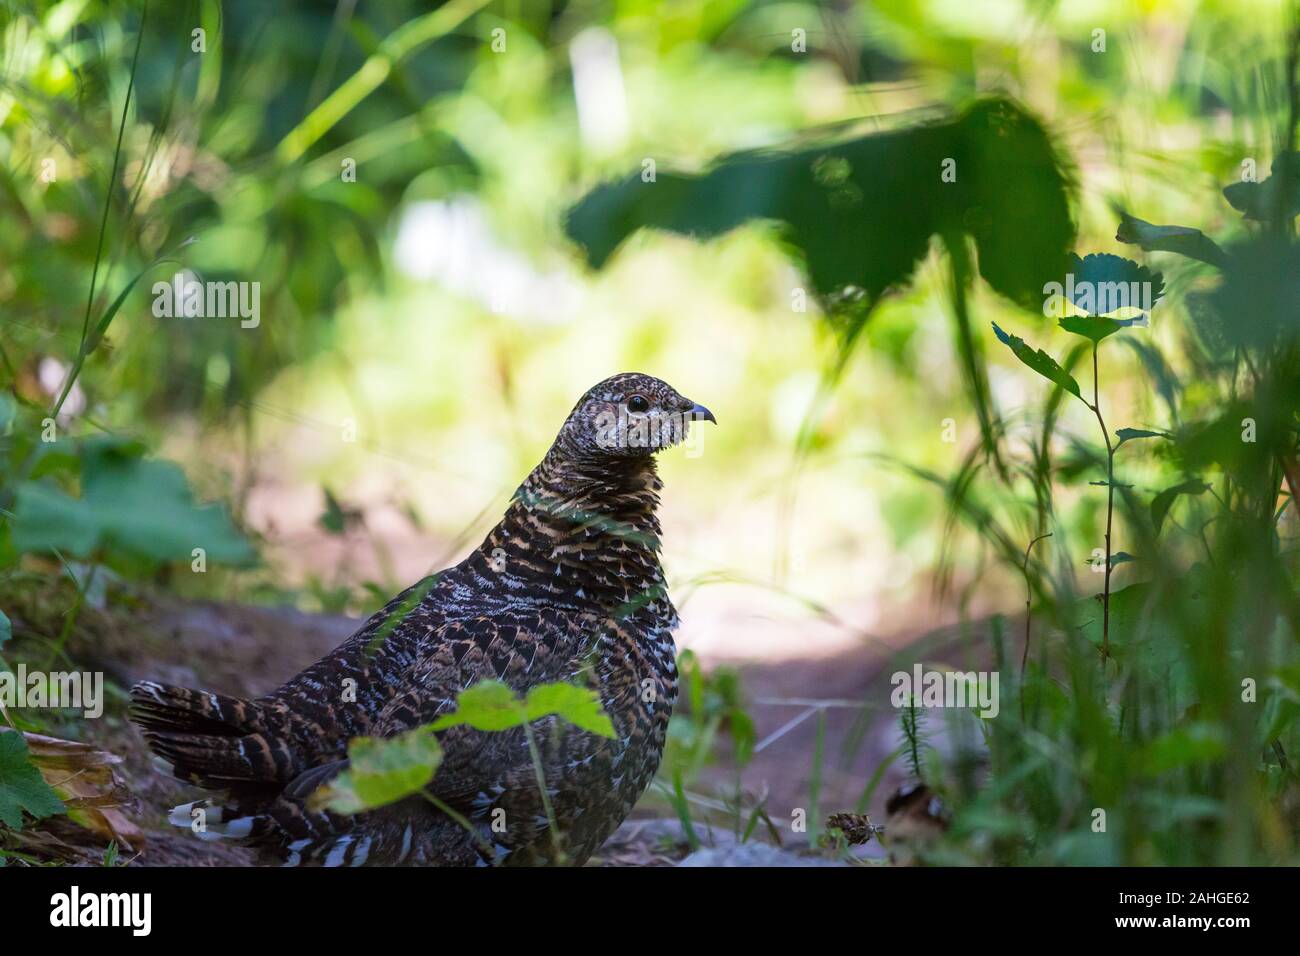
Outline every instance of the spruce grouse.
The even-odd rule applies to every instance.
[[[289,864],[531,864],[558,858],[524,728],[486,733],[461,724],[438,732],[445,757],[426,790],[462,819],[456,821],[419,796],[350,817],[319,809],[306,798],[347,766],[347,743],[356,736],[387,737],[428,723],[454,708],[459,691],[488,678],[502,681],[519,693],[544,682],[569,681],[594,687],[615,729],[614,739],[592,734],[548,716],[531,724],[565,860],[583,863],[624,819],[657,771],[678,687],[672,633],[678,624],[659,560],[658,479],[653,453],[685,440],[692,419],[715,421],[711,413],[654,377],[626,372],[601,382],[580,398],[546,455],[515,493],[502,519],[466,559],[399,594],[337,649],[265,697],[247,700],[142,681],[133,687],[131,713],[151,747],[176,778],[222,794],[203,802],[207,836],[241,840]],[[173,822],[188,827],[193,803],[174,810]]]

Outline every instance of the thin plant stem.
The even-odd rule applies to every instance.
[[[147,16],[147,2],[142,7],[141,16],[128,84],[112,164],[99,231],[91,281],[83,321],[80,346],[76,360],[67,375],[62,389],[49,416],[56,420],[81,371],[87,356],[87,344],[90,332],[90,323],[99,269],[102,258],[109,214],[112,204],[112,197],[121,158],[124,133],[132,97]]]
[[[565,865],[567,858],[561,842],[558,824],[547,791],[541,757],[532,728],[531,723],[525,720],[523,725],[538,786],[541,799],[548,822],[553,847],[556,853],[556,864]]]
[[[1114,479],[1114,448],[1109,437],[1109,433],[1100,410],[1099,400],[1098,343],[1094,340],[1092,353],[1094,380],[1094,400],[1089,406],[1096,417],[1101,428],[1107,451],[1107,512],[1105,538],[1105,558],[1103,600],[1103,640],[1102,655],[1103,661],[1109,658],[1109,629],[1110,609],[1109,605],[1111,573]]]
[[[688,796],[685,791],[681,769],[676,769],[673,775],[673,785],[669,795],[669,800],[677,815],[689,848],[693,852],[699,849],[702,844],[692,822]]]
[[[820,802],[823,778],[823,766],[826,731],[826,709],[818,709],[810,789],[810,801],[808,827],[809,846],[817,846],[821,830],[820,821]]]
[[[1022,722],[1025,716],[1024,699],[1024,679],[1030,646],[1031,628],[1032,584],[1029,577],[1028,566],[1032,550],[1037,543],[1053,534],[1049,532],[1032,539],[1027,546],[1021,568],[1026,583],[1025,622],[1025,632],[1020,675],[1020,709]]]
[[[73,605],[65,617],[58,637],[51,648],[46,667],[47,671],[52,669],[54,663],[59,657],[64,655],[64,648],[86,603],[87,594],[92,586],[99,566],[97,562],[92,563],[83,583],[60,553],[59,558],[77,590]]]
[[[426,790],[422,790],[421,794],[431,804],[467,831],[470,836],[491,856],[494,852],[492,844],[486,839],[481,834],[468,819],[446,803]]]

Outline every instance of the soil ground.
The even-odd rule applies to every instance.
[[[736,767],[728,762],[729,742],[719,741],[717,762],[705,768],[692,791],[702,808],[696,828],[706,846],[699,860],[716,865],[806,864],[815,860],[792,849],[807,845],[793,822],[800,814],[822,821],[828,813],[854,809],[875,769],[898,746],[897,713],[889,705],[890,673],[916,659],[957,661],[963,642],[953,628],[920,638],[904,635],[807,659],[761,660],[710,659],[702,654],[703,665],[733,667],[739,675],[746,707],[755,724],[756,751],[739,776],[739,786],[751,798],[762,798],[774,828],[761,830],[762,842],[771,843],[773,829],[785,850],[740,846],[726,825],[707,827],[708,806],[737,787]],[[293,610],[165,599],[138,602],[125,616],[87,614],[66,648],[80,666],[100,670],[120,689],[143,677],[240,696],[264,695],[348,637],[359,623],[350,617],[309,614]],[[249,850],[219,842],[202,842],[165,822],[168,808],[201,795],[156,771],[140,736],[124,718],[121,697],[103,720],[84,722],[86,741],[123,758],[119,771],[136,802],[131,812],[148,840],[138,854],[123,854],[137,865],[248,865],[255,861]],[[684,834],[666,800],[651,792],[593,862],[608,865],[673,865],[689,854]],[[883,818],[882,803],[906,778],[901,762],[890,766],[867,808],[875,821]],[[814,773],[819,719],[825,719],[822,772]],[[38,634],[48,628],[19,614],[14,634],[34,626]],[[75,837],[64,822],[48,824],[63,839]],[[864,857],[884,856],[874,842],[861,850]]]

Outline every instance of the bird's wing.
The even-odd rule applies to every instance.
[[[552,681],[583,681],[581,673],[599,639],[604,621],[600,616],[550,608],[534,608],[528,610],[447,622],[426,640],[426,651],[417,661],[403,687],[379,714],[371,734],[384,738],[430,722],[454,710],[458,693],[485,680],[500,680],[522,696],[528,687]],[[445,755],[430,791],[452,805],[464,805],[496,783],[507,785],[520,770],[532,773],[526,737],[521,729],[487,732],[460,725],[445,729],[438,736]]]

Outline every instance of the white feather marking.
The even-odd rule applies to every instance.
[[[328,855],[324,864],[327,867],[337,867],[343,864],[348,846],[352,843],[353,837],[349,835],[338,838],[336,842]]]
[[[372,842],[372,838],[367,836],[358,843],[357,849],[351,862],[351,866],[356,867],[363,866],[367,860]]]

